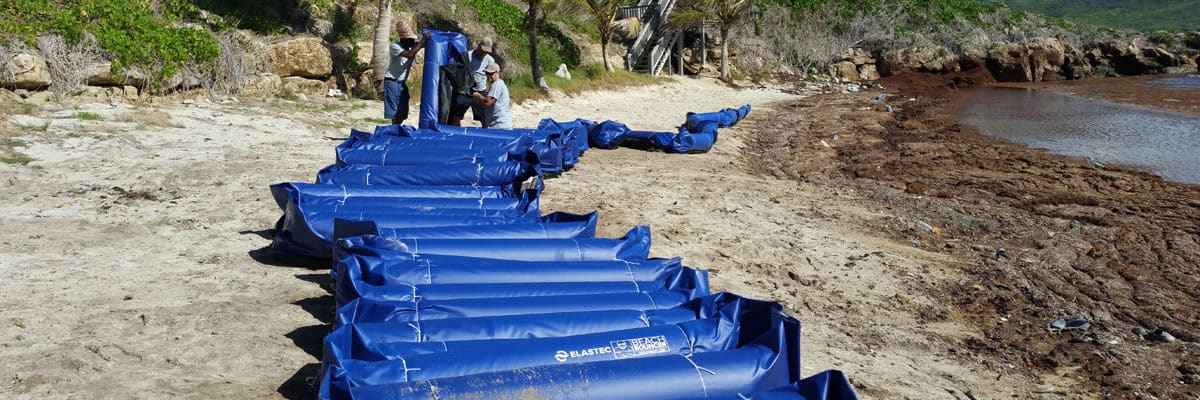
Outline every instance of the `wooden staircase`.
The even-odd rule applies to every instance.
[[[668,18],[675,5],[676,0],[640,0],[637,6],[623,8],[619,14],[621,18],[637,16],[643,25],[638,35],[626,56],[626,64],[631,71],[649,73],[653,75],[659,75],[669,60],[671,50],[681,38],[681,32],[665,29]]]

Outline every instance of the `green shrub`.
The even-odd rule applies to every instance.
[[[529,58],[529,43],[525,28],[525,14],[515,6],[502,0],[464,0],[464,5],[476,11],[481,22],[492,25],[508,44],[507,53],[503,55],[506,60],[527,65]],[[581,56],[578,48],[570,38],[553,24],[542,23],[537,29],[538,35],[538,50],[543,71],[553,71],[561,64],[566,64],[571,68],[579,65]]]
[[[0,7],[0,32],[19,36],[31,43],[34,36],[49,33],[59,33],[71,43],[80,42],[85,31],[95,35],[100,45],[112,55],[114,72],[128,66],[141,66],[150,71],[156,84],[170,78],[182,67],[188,64],[204,64],[215,60],[220,53],[216,39],[206,31],[172,26],[180,20],[176,14],[152,9],[149,2],[142,0],[84,0],[69,2],[50,0],[6,0]],[[165,6],[164,10],[179,9]]]

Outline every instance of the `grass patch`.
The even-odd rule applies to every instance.
[[[136,123],[141,127],[150,126],[172,128],[183,128],[183,125],[175,122],[170,115],[162,111],[152,110],[139,110],[121,114],[117,116],[117,121]]]
[[[77,119],[89,121],[97,121],[104,120],[102,116],[98,114],[89,112],[78,112],[75,116]]]
[[[4,101],[0,103],[0,115],[6,114],[9,115],[34,115],[37,110],[36,106],[30,104],[13,101]]]
[[[391,121],[387,119],[379,118],[367,118],[363,121],[377,125],[390,125]]]
[[[24,141],[17,139],[9,138],[5,138],[0,141],[0,147],[8,148],[21,147],[26,147],[29,145]]]
[[[17,153],[19,154],[0,156],[0,163],[25,165],[35,160],[25,155]]]
[[[16,147],[27,147],[28,143],[18,139],[6,137],[0,139],[0,163],[25,165],[34,160],[33,159],[15,150]]]
[[[552,75],[546,76],[546,82],[552,89],[561,90],[565,95],[571,96],[590,91],[610,90],[622,88],[660,84],[669,81],[669,79],[623,70],[617,70],[611,73],[606,71],[601,63],[595,63],[586,65],[573,71],[573,76],[570,80]],[[530,74],[523,74],[504,79],[509,88],[511,100],[517,104],[530,100],[543,99],[548,98],[540,90],[534,82]]]

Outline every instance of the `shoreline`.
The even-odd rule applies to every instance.
[[[1035,383],[1065,376],[1077,381],[1080,395],[1130,397],[1145,394],[1163,397],[1195,396],[1197,385],[1189,382],[1189,360],[1200,358],[1200,347],[1196,347],[1200,282],[1195,277],[1200,269],[1192,260],[1200,258],[1200,186],[1170,182],[1143,171],[1121,167],[1096,169],[1080,159],[1052,154],[991,137],[957,123],[952,116],[961,96],[947,84],[972,80],[970,73],[926,80],[908,76],[884,82],[896,113],[887,113],[867,94],[827,95],[790,104],[808,117],[789,117],[774,126],[754,126],[784,135],[779,126],[802,125],[789,142],[825,141],[830,147],[811,155],[812,148],[779,152],[758,171],[857,192],[865,206],[881,216],[864,217],[855,222],[894,241],[956,258],[961,280],[917,288],[947,304],[947,320],[965,322],[979,330],[981,337],[961,343],[969,355],[1028,368]],[[1083,317],[1092,323],[1088,332],[1047,333],[1046,323],[1062,317]],[[1132,333],[1138,326],[1150,333],[1161,328],[1181,340],[1163,344]],[[755,150],[763,153],[782,144],[765,138]],[[1126,82],[1088,84],[1085,88],[1120,88]],[[921,229],[915,220],[934,226],[933,232]]]
[[[1152,85],[1147,82],[1168,78],[1183,76],[1194,76],[1198,74],[1160,74],[1154,75],[1129,76],[1108,78],[1028,83],[996,83],[990,86],[1021,88],[1053,91],[1062,94],[1089,99],[1125,104],[1137,105],[1160,111],[1177,113],[1200,117],[1200,87],[1180,87],[1164,85]]]

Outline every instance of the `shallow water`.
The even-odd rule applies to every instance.
[[[1193,88],[1200,88],[1200,75],[1187,75],[1183,76],[1177,76],[1150,81],[1149,83],[1169,86]]]
[[[1145,107],[1078,98],[1043,90],[1012,88],[978,88],[965,91],[966,100],[959,117],[960,122],[976,127],[985,134],[1048,150],[1054,153],[1077,156],[1101,163],[1114,163],[1140,167],[1173,181],[1200,184],[1200,118],[1187,115],[1157,111]],[[1182,84],[1194,84],[1189,79]]]

